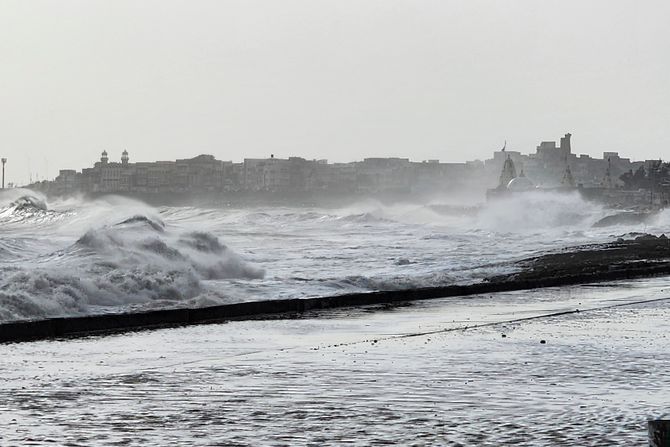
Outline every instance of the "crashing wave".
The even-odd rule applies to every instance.
[[[95,307],[125,309],[129,306],[144,306],[159,302],[164,306],[183,304],[209,294],[225,300],[224,291],[212,291],[206,281],[227,279],[250,280],[264,278],[265,271],[249,263],[223,244],[216,235],[206,232],[175,233],[158,220],[142,215],[134,215],[115,224],[89,229],[71,245],[56,253],[47,256],[52,262],[35,261],[31,266],[26,265],[19,269],[0,268],[0,320],[10,320],[90,313]]]
[[[49,209],[45,198],[36,193],[28,192],[19,190],[12,193],[0,194],[0,221],[2,225],[36,223],[44,225],[60,219],[64,217],[62,212]]]
[[[204,279],[227,279],[231,278],[254,279],[262,278],[265,274],[263,270],[249,264],[238,255],[221,243],[217,236],[206,232],[191,232],[179,235],[135,232],[139,228],[118,227],[114,226],[90,230],[75,243],[76,248],[89,250],[106,260],[130,267],[135,265],[156,266],[164,270],[193,270]],[[131,220],[127,220],[123,223],[135,223],[142,227],[149,219],[135,217]],[[153,229],[155,225],[149,225]]]
[[[146,225],[156,231],[163,232],[164,230],[165,224],[161,221],[157,219],[152,219],[146,216],[142,215],[135,215],[120,222],[116,225],[122,226],[121,225],[141,223]]]
[[[10,203],[10,206],[14,207],[15,211],[36,210],[47,211],[47,206],[46,201],[35,196],[29,195],[24,195]]]
[[[530,191],[512,195],[506,198],[490,202],[480,209],[475,221],[476,227],[500,232],[520,233],[538,231],[543,231],[560,228],[579,228],[588,227],[602,216],[603,212],[602,207],[586,201],[577,193],[569,193]]]
[[[180,238],[179,242],[201,252],[221,254],[228,249],[225,245],[221,244],[218,238],[210,233],[202,232],[192,232]]]
[[[167,272],[147,270],[111,270],[93,275],[89,272],[81,271],[43,270],[21,271],[7,276],[0,289],[0,319],[5,320],[30,319],[88,313],[92,306],[112,306],[116,307],[140,304],[159,299],[177,301],[190,298],[201,292],[202,288],[198,278],[194,274],[187,272]]]

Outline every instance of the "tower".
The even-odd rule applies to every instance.
[[[129,156],[127,150],[124,150],[122,153],[121,161],[123,165],[127,165],[129,161]]]
[[[563,154],[563,155],[567,155],[571,153],[571,143],[570,141],[571,135],[570,133],[566,133],[560,140],[560,149],[562,150]]]
[[[2,158],[1,160],[2,166],[2,189],[5,189],[5,165],[7,160],[6,158]]]
[[[106,164],[108,163],[108,155],[106,150],[103,150],[102,154],[101,155],[101,160],[100,158],[101,163]]]
[[[606,171],[605,176],[602,183],[602,187],[609,189],[613,188],[613,183],[611,175],[611,160],[609,157]]]

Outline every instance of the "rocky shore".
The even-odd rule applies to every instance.
[[[257,301],[191,309],[173,309],[136,313],[54,318],[36,321],[23,321],[0,324],[0,342],[13,342],[40,339],[88,335],[96,333],[116,332],[175,326],[221,322],[231,320],[242,320],[276,318],[294,318],[310,311],[347,307],[370,306],[394,306],[411,301],[551,287],[620,280],[670,274],[670,240],[664,235],[658,236],[643,234],[631,239],[620,238],[611,243],[580,246],[518,261],[519,272],[507,275],[496,276],[475,284],[347,294],[327,297]]]
[[[562,282],[566,284],[574,284],[586,281],[602,281],[662,274],[670,274],[670,240],[665,235],[657,236],[641,233],[632,239],[621,238],[611,243],[571,247],[562,251],[522,260],[517,264],[522,270],[518,273],[489,278],[489,283],[528,282],[541,284],[545,282],[551,283]]]

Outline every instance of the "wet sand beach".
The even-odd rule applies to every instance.
[[[249,321],[64,340],[2,345],[0,433],[1,444],[130,445],[389,445],[646,445],[646,418],[666,413],[670,399],[664,391],[670,388],[667,343],[670,295],[666,277],[593,286],[578,286],[419,302],[398,308],[327,311],[292,320]]]

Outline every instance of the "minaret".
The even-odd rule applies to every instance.
[[[127,166],[129,161],[129,156],[127,150],[124,150],[122,153],[121,161],[124,166]]]
[[[107,150],[103,150],[103,151],[101,155],[101,159],[100,160],[102,164],[107,164],[108,162],[108,155],[106,151]]]

